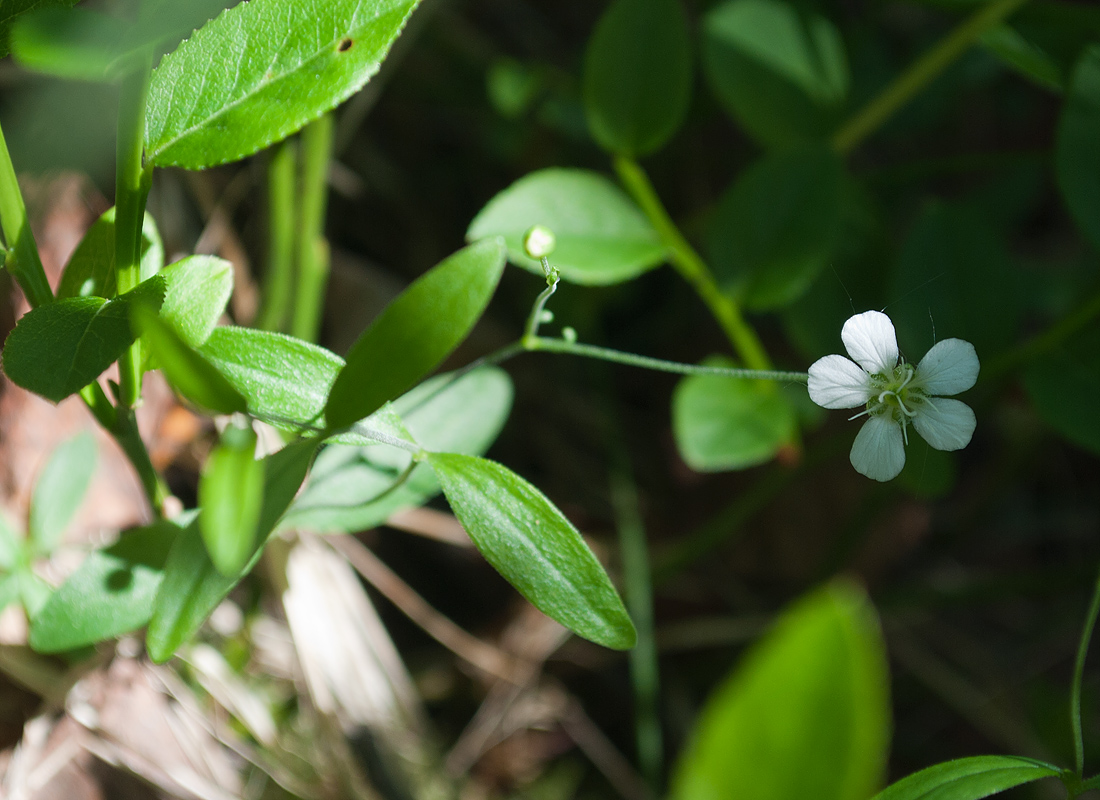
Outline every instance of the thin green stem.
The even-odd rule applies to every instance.
[[[293,251],[295,227],[295,203],[297,149],[294,141],[286,140],[275,147],[267,168],[268,186],[268,260],[264,283],[263,306],[258,316],[257,327],[271,331],[285,331],[292,293],[293,273]]]
[[[550,268],[546,265],[548,287],[538,295],[527,320],[523,340],[525,342],[532,339],[537,338],[538,330],[543,320],[545,305],[549,299],[556,291],[558,283],[558,276],[556,270],[551,273]],[[547,261],[544,257],[542,260],[545,266]]]
[[[738,304],[721,290],[706,264],[691,246],[672,220],[662,203],[643,168],[635,160],[618,156],[614,162],[615,169],[627,191],[639,206],[651,223],[668,251],[671,264],[694,289],[707,306],[727,336],[739,358],[749,367],[760,370],[770,369],[771,363],[762,344],[753,329],[744,318]]]
[[[1074,742],[1075,760],[1075,771],[1078,776],[1083,777],[1084,771],[1084,753],[1081,718],[1081,689],[1085,662],[1097,618],[1100,613],[1100,575],[1098,575],[1076,655],[1071,689],[1070,712],[1070,719]]]
[[[298,285],[295,297],[290,332],[302,340],[315,341],[319,332],[329,271],[329,248],[324,236],[328,166],[332,155],[334,123],[332,113],[327,113],[303,129],[301,136],[302,163],[300,212],[298,234]]]
[[[120,96],[116,148],[116,178],[115,257],[118,294],[123,294],[135,288],[141,280],[140,267],[140,244],[145,205],[151,181],[152,167],[146,168],[143,159],[145,113],[151,67],[151,53],[145,52],[122,81]],[[141,342],[136,342],[119,358],[120,380],[120,407],[131,408],[139,403],[141,392]]]
[[[0,130],[0,223],[8,250],[5,260],[6,267],[19,284],[33,308],[53,301],[54,297],[43,268],[28,220],[23,198],[2,130]]]
[[[849,153],[911,99],[922,90],[975,43],[978,38],[1024,4],[1028,0],[992,0],[953,29],[933,47],[922,55],[891,83],[837,130],[832,139],[832,147],[841,154]]]

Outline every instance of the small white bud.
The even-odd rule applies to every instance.
[[[554,250],[556,243],[556,239],[552,231],[543,225],[535,225],[526,232],[523,241],[524,250],[529,257],[536,259],[541,259],[550,255]]]
[[[562,329],[561,334],[563,339],[570,344],[577,342],[577,333],[573,327],[567,326]]]

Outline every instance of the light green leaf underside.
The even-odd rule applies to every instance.
[[[882,791],[872,800],[979,800],[1007,789],[1046,777],[1058,776],[1061,771],[1055,766],[1031,759],[1014,756],[976,756],[938,764],[906,777]]]

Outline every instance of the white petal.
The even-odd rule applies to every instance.
[[[980,367],[976,352],[972,344],[963,340],[953,338],[940,341],[931,348],[917,366],[915,385],[934,395],[953,395],[971,388],[976,382]]]
[[[809,369],[808,392],[811,400],[822,407],[832,409],[853,408],[865,405],[869,399],[870,387],[870,375],[849,359],[839,355],[830,355],[817,360]]]
[[[850,460],[856,471],[876,481],[888,481],[897,476],[904,466],[905,456],[902,431],[900,426],[888,416],[872,416],[863,426],[856,436],[850,454]]]
[[[890,371],[896,366],[899,354],[894,327],[888,316],[878,311],[868,311],[848,319],[842,329],[841,338],[850,356],[869,373],[873,374]]]
[[[946,451],[959,450],[966,446],[970,441],[976,426],[976,419],[973,411],[964,403],[957,400],[942,398],[933,398],[924,401],[915,407],[917,412],[913,419],[914,426],[923,438],[935,449]]]

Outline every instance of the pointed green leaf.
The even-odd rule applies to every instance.
[[[115,210],[113,206],[105,212],[88,230],[66,265],[57,292],[57,298],[96,296],[110,298],[116,294],[115,261]],[[143,281],[158,273],[163,266],[164,258],[163,246],[154,219],[146,213],[143,222],[140,263],[140,276]]]
[[[1072,75],[1058,128],[1055,150],[1058,184],[1068,207],[1079,228],[1095,248],[1100,248],[1100,152],[1096,145],[1100,137],[1100,45],[1092,45],[1083,52]]]
[[[975,756],[938,764],[911,775],[893,784],[875,796],[872,800],[979,800],[1010,788],[1043,778],[1060,776],[1062,770],[1050,764],[1019,756]]]
[[[77,570],[55,592],[35,619],[30,632],[30,646],[40,652],[60,652],[85,646],[135,630],[148,622],[152,614],[154,598],[163,577],[163,568],[170,548],[182,529],[172,522],[160,521],[150,526],[123,533],[118,542],[106,548],[92,551]]]
[[[147,647],[151,658],[158,663],[168,660],[181,645],[190,639],[222,600],[254,567],[268,538],[304,480],[319,442],[315,440],[298,441],[264,459],[263,505],[256,531],[253,553],[241,570],[231,576],[221,574],[210,559],[196,520],[182,532],[173,545],[164,568],[164,579],[158,591],[147,633]]]
[[[636,642],[636,630],[606,573],[575,527],[538,489],[502,465],[480,457],[449,453],[431,453],[427,457],[455,514],[485,559],[538,609],[584,638],[613,649],[630,649]]]
[[[199,525],[210,558],[219,572],[227,576],[235,576],[248,560],[254,548],[256,528],[259,522],[263,499],[264,462],[255,459],[256,435],[251,426],[241,427],[234,424],[224,430],[217,445],[209,456],[203,468],[198,487]]]
[[[94,296],[69,298],[38,307],[25,314],[7,338],[4,348],[4,371],[13,382],[54,402],[59,402],[92,382],[126,350],[136,338],[130,323],[130,310],[137,305],[159,306],[163,297],[164,281],[155,275],[126,294],[109,301]]]
[[[373,76],[416,5],[416,0],[252,0],[229,9],[204,26],[161,61],[152,74],[146,117],[146,157],[155,165],[199,169],[244,158],[286,137],[345,100]]]
[[[473,244],[455,253],[418,279],[384,309],[350,349],[345,367],[341,370],[329,393],[325,408],[329,428],[341,428],[366,417],[383,405],[408,390],[433,369],[464,340],[485,309],[499,281],[505,262],[504,241],[497,236]]]
[[[72,517],[81,504],[95,469],[98,449],[94,438],[90,433],[84,432],[57,447],[36,481],[29,511],[29,534],[37,556],[48,556],[59,542]]]
[[[224,312],[233,289],[233,265],[228,261],[214,256],[194,255],[180,260],[164,268],[160,273],[166,283],[165,298],[160,310],[160,318],[169,324],[190,347],[198,347],[206,341]]]
[[[735,671],[710,697],[674,772],[670,795],[673,800],[721,800],[734,797],[774,800],[811,797],[817,800],[865,800],[879,785],[886,768],[890,730],[889,679],[885,650],[873,609],[862,591],[847,583],[834,583],[802,599],[780,617],[771,631],[749,651]]]
[[[505,237],[509,261],[539,275],[544,274],[540,262],[526,256],[523,246],[524,235],[534,224],[544,225],[555,233],[556,246],[550,258],[563,280],[584,285],[606,285],[632,279],[665,261],[666,251],[657,234],[643,214],[621,189],[601,174],[587,170],[551,168],[529,174],[498,194],[478,213],[467,231],[467,239],[471,241],[498,235]]]

